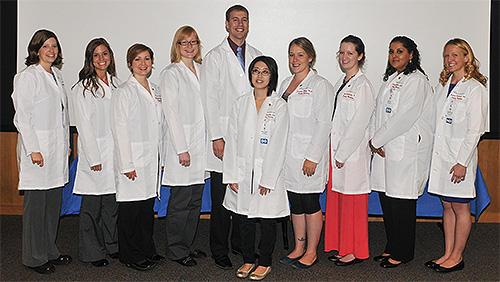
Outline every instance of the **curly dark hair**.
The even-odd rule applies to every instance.
[[[389,47],[392,43],[397,42],[401,43],[405,49],[407,49],[408,53],[413,55],[412,59],[408,63],[406,67],[403,72],[406,76],[407,75],[416,71],[417,70],[421,71],[427,78],[427,76],[421,66],[420,54],[416,44],[413,40],[405,36],[396,36],[390,41]],[[390,75],[397,71],[396,68],[392,67],[388,59],[386,70],[383,77],[383,82],[387,81]]]

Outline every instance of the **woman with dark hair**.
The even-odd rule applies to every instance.
[[[161,107],[161,94],[157,86],[150,82],[148,78],[151,74],[154,57],[153,51],[148,47],[142,44],[134,44],[127,50],[127,63],[132,75],[116,89],[111,98],[110,114],[111,120],[111,129],[115,145],[114,164],[116,187],[116,197],[118,204],[118,230],[119,258],[121,262],[132,268],[143,271],[152,269],[159,262],[165,260],[164,256],[157,255],[153,239],[154,215],[153,208],[157,191],[160,186],[160,171],[162,163],[162,143],[165,139],[163,127],[165,123]]]
[[[418,198],[424,191],[428,177],[432,142],[431,122],[432,104],[431,106],[432,91],[427,78],[420,64],[420,54],[414,41],[404,36],[398,36],[390,41],[388,63],[381,87],[378,94],[373,119],[374,133],[369,143],[371,149],[373,153],[371,181],[372,190],[378,191],[382,208],[387,242],[383,254],[374,258],[384,268],[393,268],[412,260],[414,256],[416,216],[416,203]]]
[[[434,110],[435,134],[430,177],[428,191],[440,196],[443,207],[443,221],[445,240],[445,252],[440,258],[426,262],[426,266],[440,272],[450,272],[464,269],[464,261],[462,256],[471,229],[470,202],[475,196],[475,180],[478,157],[477,148],[480,136],[485,133],[488,104],[488,97],[486,87],[487,78],[479,72],[479,62],[475,57],[471,47],[464,39],[456,38],[448,41],[445,45],[443,51],[443,69],[440,75],[440,83],[437,88],[434,103]]]
[[[82,196],[79,218],[79,258],[84,262],[90,262],[98,268],[109,264],[106,254],[113,258],[118,258],[118,239],[117,226],[118,206],[115,195],[116,191],[114,176],[113,156],[114,148],[110,125],[110,116],[109,112],[112,93],[120,83],[116,76],[115,63],[113,53],[107,41],[103,38],[95,38],[89,42],[86,48],[84,65],[79,74],[79,80],[73,87],[73,98],[75,121],[78,132],[78,149],[79,157],[73,193]]]
[[[323,215],[319,201],[319,196],[324,190],[328,180],[328,148],[332,114],[334,92],[333,87],[326,79],[318,75],[313,68],[316,60],[316,53],[312,43],[304,36],[291,41],[288,48],[289,58],[289,67],[293,75],[282,82],[279,93],[287,101],[290,117],[290,127],[285,164],[285,182],[291,206],[292,220],[294,232],[295,249],[289,254],[281,258],[280,262],[291,265],[297,269],[305,269],[317,263],[317,250],[323,224]]]
[[[261,280],[271,271],[272,255],[274,249],[276,237],[276,219],[289,215],[289,207],[284,182],[284,162],[289,118],[286,103],[275,93],[278,76],[278,70],[276,62],[271,57],[259,56],[252,61],[248,70],[252,91],[238,98],[233,105],[229,121],[226,139],[226,147],[223,163],[223,183],[229,184],[226,191],[223,205],[237,216],[240,224],[242,252],[244,263],[237,271],[236,276],[242,278],[248,277],[252,280]],[[260,221],[261,237],[259,248],[259,264],[256,268],[255,245],[256,223]]]
[[[364,42],[358,37],[350,35],[342,39],[338,53],[338,63],[345,74],[337,82],[334,87],[336,94],[334,105],[334,114],[332,122],[329,182],[327,186],[327,194],[325,228],[325,251],[338,250],[339,254],[328,257],[338,266],[345,266],[362,262],[369,257],[368,236],[368,195],[371,191],[370,184],[370,150],[368,143],[370,137],[369,124],[374,108],[375,95],[371,83],[361,70],[366,58]]]
[[[62,65],[62,50],[56,35],[50,30],[39,30],[34,33],[28,46],[28,56],[25,63],[27,67],[15,76],[12,97],[15,110],[14,123],[19,133],[17,148],[19,175],[19,182],[18,189],[24,192],[22,248],[22,264],[42,274],[47,274],[55,271],[54,265],[68,265],[73,259],[67,255],[61,255],[55,243],[59,221],[63,187],[68,181],[69,129],[67,96],[65,90],[64,82],[60,69]]]
[[[160,74],[160,86],[163,94],[162,105],[168,128],[168,134],[165,159],[167,169],[163,175],[162,184],[170,187],[170,196],[168,201],[166,218],[167,256],[172,260],[184,266],[194,266],[198,263],[193,259],[206,257],[205,252],[193,248],[193,244],[197,230],[202,201],[203,190],[205,182],[206,156],[205,118],[201,100],[199,79],[201,64],[201,55],[200,40],[194,28],[187,26],[183,26],[175,33],[171,49],[171,63]]]

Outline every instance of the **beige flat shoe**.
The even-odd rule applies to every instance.
[[[245,271],[241,270],[244,266],[246,264],[244,264],[237,270],[236,275],[239,278],[245,279],[244,278],[248,277],[249,273],[254,269],[255,265],[256,264],[252,264],[252,266],[249,270]]]
[[[249,277],[250,280],[254,280],[256,281],[264,279],[271,271],[271,267],[269,266],[264,273],[260,274],[256,274],[255,272],[251,273]]]

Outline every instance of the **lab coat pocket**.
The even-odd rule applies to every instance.
[[[257,191],[259,184],[260,186],[262,174],[263,159],[255,159],[254,166],[254,180],[255,186],[254,184],[255,189],[254,189],[257,193],[260,191]]]
[[[290,137],[292,138],[291,147],[291,154],[293,158],[299,159],[303,159],[305,156],[308,147],[311,141],[312,136],[306,135],[294,134]]]
[[[405,147],[406,137],[404,136],[398,136],[391,141],[385,146],[383,147],[385,151],[387,159],[390,160],[398,161],[402,160],[405,154]]]
[[[238,178],[238,182],[240,183],[244,181],[246,177],[246,167],[245,158],[241,157],[238,157],[237,160]]]
[[[136,168],[139,167],[143,167],[145,164],[144,159],[145,155],[144,148],[144,144],[141,142],[132,142],[131,145],[132,154],[133,158],[133,163]]]
[[[349,123],[352,118],[352,116],[356,109],[355,106],[355,101],[351,98],[341,97],[338,102],[336,109],[337,112],[338,110],[341,118],[342,118],[343,124],[347,125]]]
[[[221,116],[220,119],[221,124],[222,128],[222,133],[225,137],[227,134],[227,129],[229,120],[229,116]]]
[[[446,138],[445,143],[447,144],[444,146],[445,150],[444,152],[440,152],[441,155],[442,153],[442,158],[446,161],[452,163],[456,163],[457,159],[458,153],[462,144],[463,140],[462,138]]]
[[[290,113],[293,117],[294,116],[302,118],[306,118],[310,116],[311,115],[313,98],[309,95],[298,95],[298,97],[292,100],[291,98],[289,101],[289,105]]]
[[[191,146],[192,140],[192,130],[193,126],[189,124],[184,124],[183,127],[184,131],[185,139],[188,149],[188,150],[191,149],[192,145]]]

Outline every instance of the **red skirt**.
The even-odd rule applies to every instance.
[[[348,195],[332,191],[332,164],[330,161],[330,166],[329,181],[327,187],[326,216],[325,223],[325,252],[329,252],[333,250],[338,250],[340,257],[352,253],[357,259],[365,259],[369,258],[368,234],[368,194]]]

